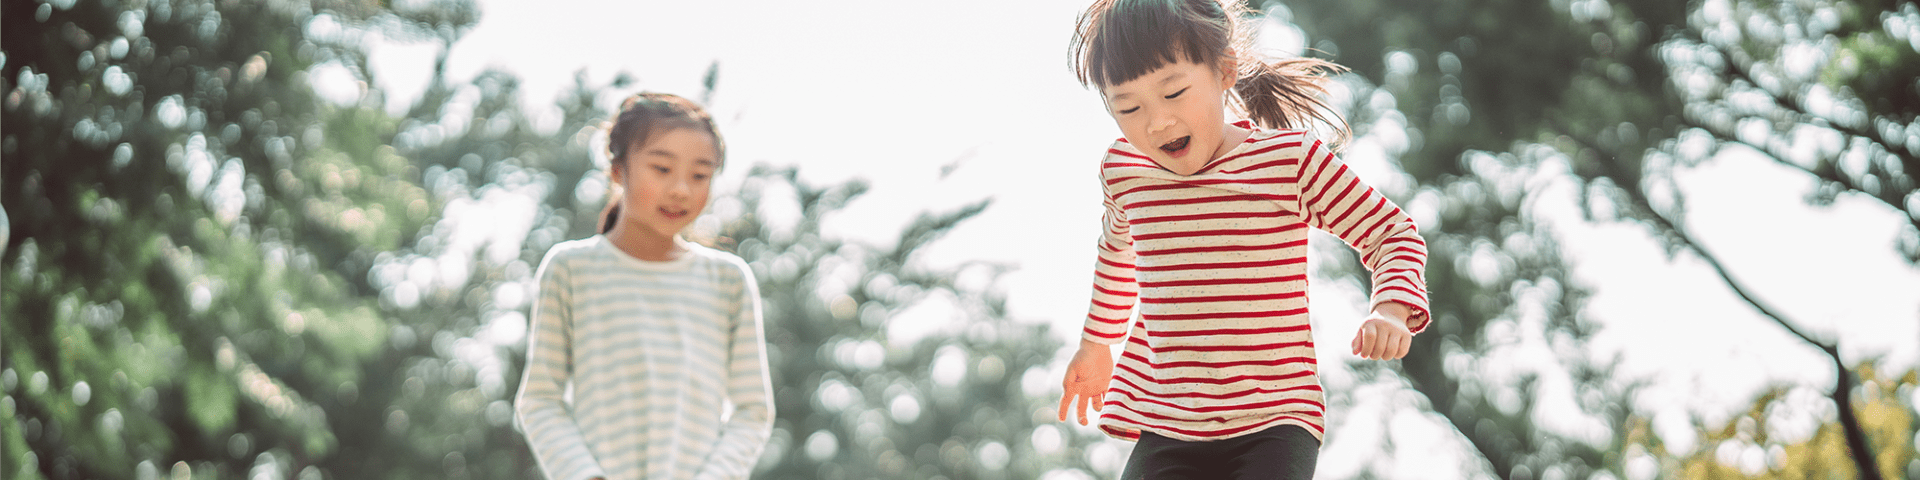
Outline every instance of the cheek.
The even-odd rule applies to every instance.
[[[1131,143],[1138,144],[1147,140],[1145,137],[1145,125],[1141,122],[1130,119],[1124,119],[1116,117],[1115,120],[1123,136]]]
[[[1228,106],[1226,99],[1223,95],[1229,95],[1229,92],[1223,92],[1220,101],[1212,102],[1207,104],[1208,109],[1215,118],[1221,120],[1223,124],[1231,117],[1233,117],[1232,111]]]
[[[642,204],[646,202],[645,194],[639,186],[629,183],[626,187],[623,197],[623,203],[633,205]]]
[[[1183,105],[1183,108],[1189,117],[1196,117],[1200,120],[1218,120],[1222,118],[1225,113],[1225,105],[1224,101],[1218,102],[1211,102],[1202,100],[1196,98]]]
[[[1221,135],[1228,120],[1226,116],[1227,112],[1224,105],[1214,105],[1201,102],[1196,102],[1187,108],[1186,118],[1194,134],[1200,137],[1217,137]]]
[[[645,178],[636,178],[640,175],[631,176],[624,185],[625,191],[625,198],[630,202],[644,202],[649,200],[651,196],[651,192],[657,191],[657,186],[650,184]]]

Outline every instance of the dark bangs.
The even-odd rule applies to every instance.
[[[1083,85],[1097,87],[1111,86],[1133,80],[1163,66],[1185,60],[1204,65],[1217,62],[1229,45],[1232,25],[1219,0],[1100,0],[1081,15],[1072,46],[1075,73]]]

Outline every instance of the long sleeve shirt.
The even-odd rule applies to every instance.
[[[538,270],[538,303],[534,306],[526,371],[516,402],[516,417],[548,479],[575,480],[597,477],[617,480],[748,477],[771,433],[773,415],[758,292],[753,275],[741,258],[681,241],[687,252],[671,262],[646,262],[623,253],[601,236],[559,244],[549,251]]]
[[[1179,440],[1196,441],[1231,438],[1279,425],[1297,425],[1320,437],[1324,432],[1324,406],[1308,311],[1308,227],[1332,233],[1356,249],[1372,275],[1371,305],[1397,301],[1411,308],[1410,331],[1425,329],[1427,305],[1424,275],[1426,248],[1415,224],[1397,206],[1360,180],[1320,142],[1300,130],[1254,130],[1250,137],[1192,175],[1182,176],[1161,167],[1122,138],[1110,148],[1102,164],[1105,233],[1100,238],[1090,310],[1082,338],[1105,345],[1127,342],[1114,370],[1099,427],[1113,437],[1134,441],[1142,430]]]

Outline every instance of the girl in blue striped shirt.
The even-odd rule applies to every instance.
[[[613,479],[748,478],[770,434],[773,416],[757,285],[747,265],[739,257],[685,241],[680,234],[706,207],[713,175],[723,165],[724,145],[711,117],[695,103],[674,95],[645,93],[626,99],[608,131],[612,179],[618,199],[604,217],[600,235],[555,245],[539,266],[539,301],[534,307],[526,371],[516,401],[516,418],[547,478],[558,480]]]

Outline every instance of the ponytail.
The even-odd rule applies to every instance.
[[[605,209],[598,231],[601,235],[610,233],[616,225],[622,209],[618,198],[614,198]]]
[[[622,211],[622,200],[624,196],[624,189],[610,178],[608,184],[607,195],[607,203],[598,217],[599,221],[597,229],[598,233],[603,235],[611,233],[616,226]],[[619,164],[611,165],[608,172],[609,177],[619,175],[624,168],[624,162]]]
[[[1272,129],[1308,129],[1316,122],[1324,123],[1333,129],[1331,145],[1343,145],[1351,136],[1350,126],[1331,107],[1322,96],[1327,94],[1326,76],[1346,72],[1348,68],[1324,60],[1309,58],[1270,59],[1243,54],[1234,89],[1238,96],[1230,96],[1230,101],[1258,124]]]

